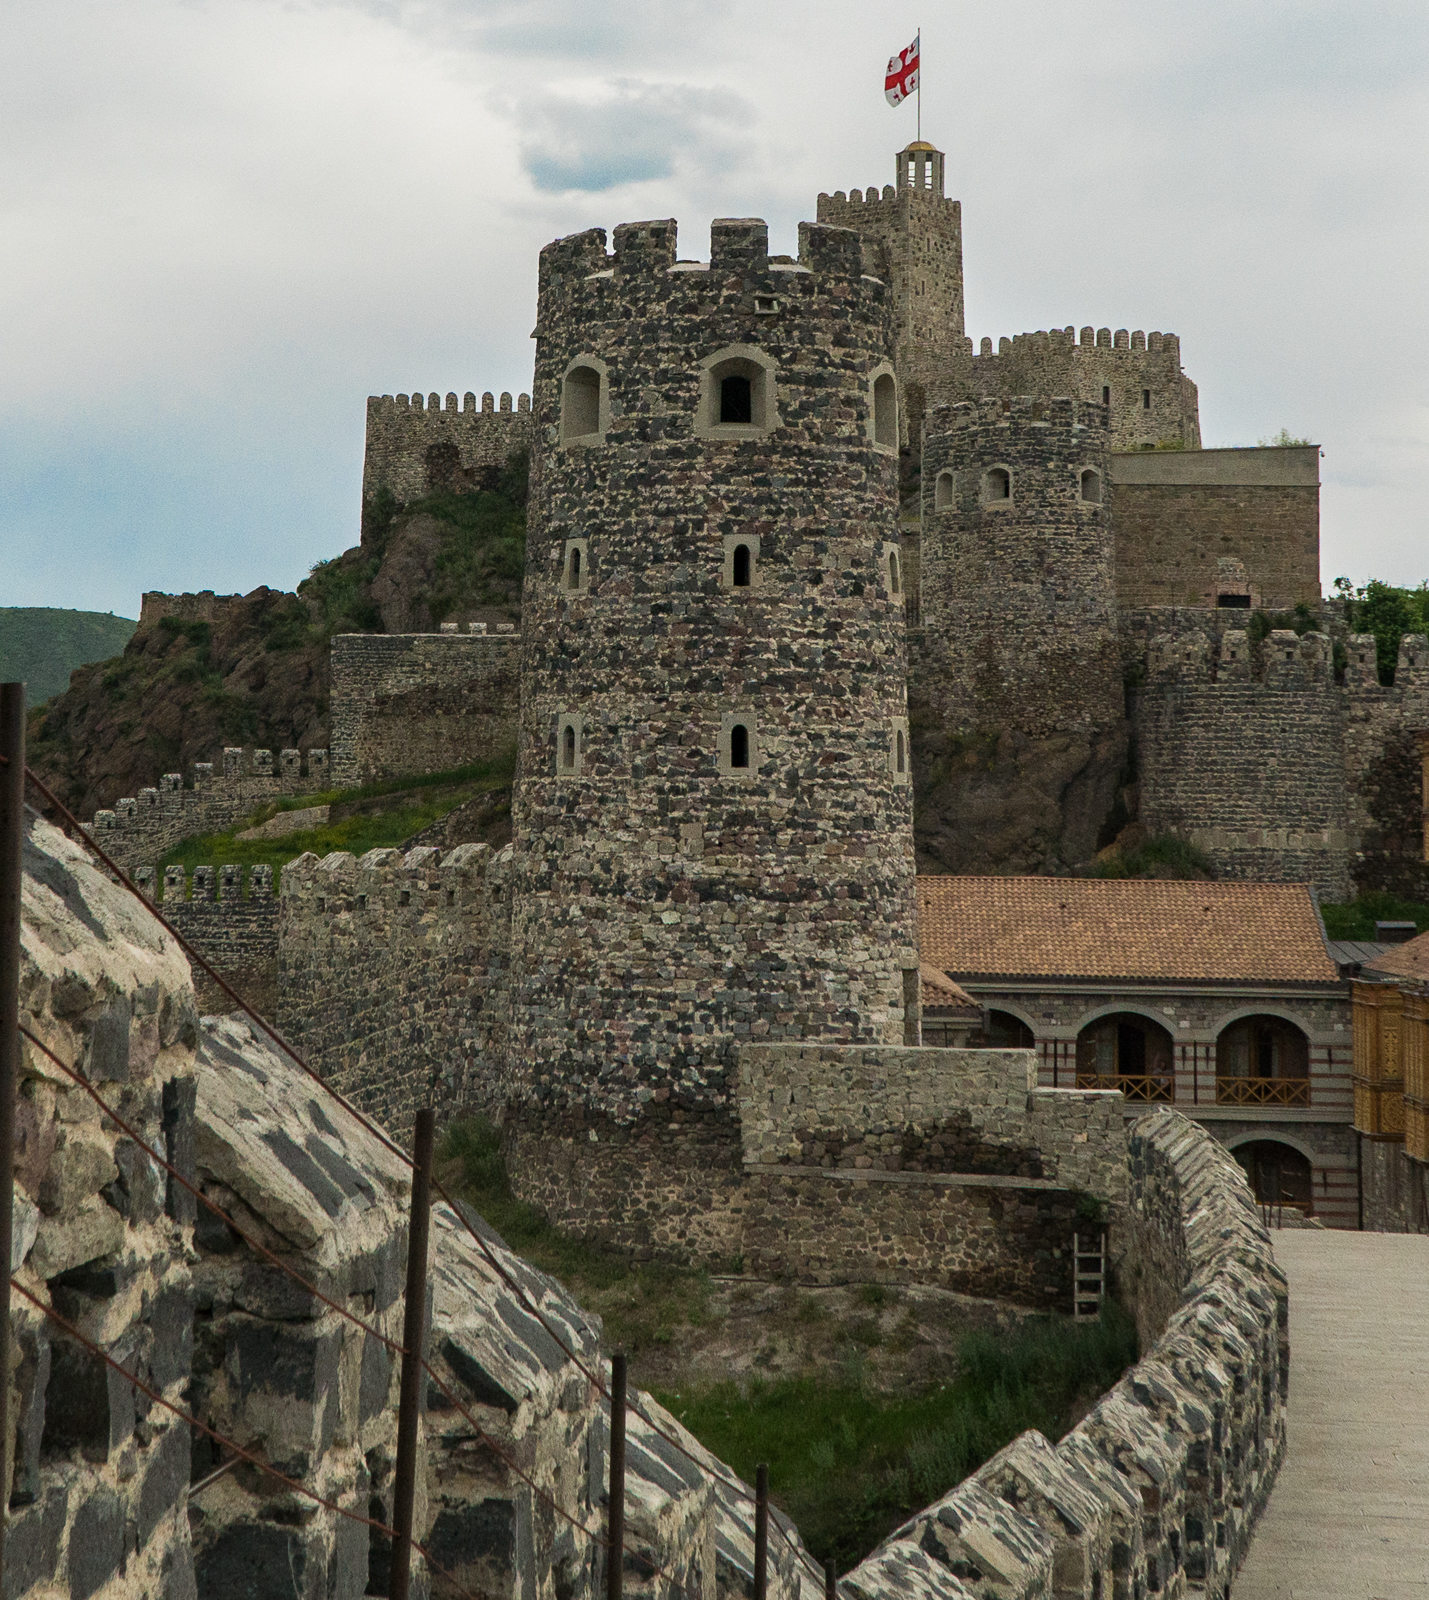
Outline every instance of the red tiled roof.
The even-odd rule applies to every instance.
[[[959,978],[1000,977],[1311,983],[1336,983],[1340,973],[1327,952],[1315,902],[1305,885],[1196,881],[927,875],[918,877],[921,960]]]
[[[923,1008],[936,1008],[944,1010],[955,1008],[981,1016],[981,1007],[966,991],[945,973],[927,964],[922,964],[920,968],[921,1004]]]

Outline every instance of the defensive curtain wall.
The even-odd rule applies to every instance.
[[[514,624],[499,624],[492,630],[477,621],[463,633],[454,622],[435,634],[352,634],[333,637],[330,658],[330,739],[334,785],[345,789],[384,778],[452,769],[489,758],[515,745],[519,695],[519,643]]]
[[[389,1523],[397,1382],[408,1203],[407,1168],[239,1019],[198,1022],[183,957],[143,908],[43,821],[34,820],[26,846],[21,1018],[44,1048],[24,1047],[17,1161],[12,1436],[4,1441],[10,1511],[5,1592],[17,1600],[155,1595],[223,1600],[236,1592],[355,1599],[387,1582]],[[1240,1172],[1202,1131],[1167,1110],[1133,1124],[1122,1168],[1122,1281],[1141,1328],[1143,1357],[1057,1446],[1029,1432],[900,1530],[839,1584],[845,1600],[957,1600],[992,1591],[1021,1600],[1159,1593],[1225,1595],[1283,1453],[1287,1333],[1285,1288]],[[609,1460],[598,1325],[555,1282],[518,1261],[484,1225],[437,1206],[433,1218],[429,1351],[434,1378],[421,1437],[416,1535],[463,1590],[518,1600],[592,1600],[605,1589],[601,1547],[565,1519],[599,1529]],[[657,1593],[656,1567],[681,1591],[724,1599],[750,1593],[753,1494],[647,1396],[636,1393],[630,1418],[627,1581],[633,1594]],[[778,1162],[792,1132],[837,1122],[849,1088],[819,1071],[823,1052],[783,1047],[754,1053],[750,1084],[752,1150]],[[817,1600],[823,1581],[786,1521],[775,1519],[769,1592],[780,1600]],[[165,1174],[58,1063],[67,1064],[242,1233]],[[316,1507],[249,1466],[205,1481],[235,1443],[327,1500]],[[229,1442],[218,1445],[96,1360],[86,1341]],[[261,1241],[337,1306],[357,1306],[366,1332],[250,1246]],[[865,1087],[871,1106],[889,1109],[874,1073]],[[473,1421],[493,1448],[473,1447]],[[437,1600],[461,1591],[434,1580]]]
[[[1364,634],[1348,638],[1342,684],[1335,679],[1332,642],[1325,634],[1273,631],[1258,649],[1243,630],[1226,630],[1216,646],[1199,625],[1152,639],[1146,684],[1133,700],[1133,726],[1139,751],[1142,820],[1150,830],[1182,833],[1207,852],[1222,876],[1311,881],[1327,899],[1341,900],[1377,866],[1423,858],[1422,755],[1412,730],[1429,728],[1429,639],[1410,634],[1401,641],[1393,685],[1379,683],[1374,638]]]

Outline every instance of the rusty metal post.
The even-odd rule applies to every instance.
[[[756,1506],[754,1552],[754,1600],[766,1600],[767,1592],[768,1535],[769,1504],[768,1499],[768,1464],[759,1463],[756,1470]]]
[[[3,1286],[0,1290],[0,1576],[4,1571],[5,1536],[10,1485],[5,1467],[10,1433],[9,1402],[10,1378],[10,1279],[13,1232],[13,1169],[16,1096],[20,1059],[19,998],[20,927],[25,747],[25,687],[23,683],[0,684],[0,1252],[4,1258]]]
[[[837,1600],[837,1576],[835,1563],[831,1560],[825,1563],[824,1574],[825,1600]]]
[[[417,1460],[417,1438],[420,1409],[427,1289],[431,1173],[434,1138],[434,1113],[428,1106],[417,1113],[414,1138],[412,1192],[404,1310],[404,1325],[397,1446],[394,1481],[392,1572],[389,1588],[389,1600],[409,1600],[412,1530]]]
[[[607,1553],[607,1600],[622,1600],[625,1513],[626,1433],[627,1411],[627,1358],[624,1352],[616,1352],[612,1358]]]

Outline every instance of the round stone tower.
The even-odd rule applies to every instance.
[[[997,827],[1028,830],[1027,851],[994,855],[1016,871],[1084,862],[1097,847],[1097,827],[1110,811],[1125,758],[1123,678],[1117,644],[1108,418],[1104,405],[1070,399],[1019,397],[937,407],[927,418],[923,443],[920,596],[919,721],[977,755],[971,767],[1000,774]],[[961,801],[975,830],[990,801],[976,799],[971,775]],[[944,801],[955,820],[959,805]]]
[[[602,229],[557,241],[542,251],[533,404],[535,439],[524,599],[521,740],[516,790],[510,1093],[527,1111],[580,1107],[626,1125],[649,1107],[724,1108],[731,1047],[744,1040],[902,1043],[916,1021],[917,969],[901,559],[897,531],[898,416],[888,288],[863,274],[860,240],[847,229],[803,224],[799,260],[769,256],[763,221],[714,222],[709,263],[678,260],[672,220],[622,225],[608,256]]]

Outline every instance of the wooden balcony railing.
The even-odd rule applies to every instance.
[[[1307,1106],[1311,1104],[1310,1080],[1306,1078],[1218,1077],[1216,1081],[1216,1103],[1224,1105],[1292,1106]]]
[[[1078,1070],[1075,1083],[1078,1089],[1119,1090],[1130,1101],[1146,1103],[1171,1103],[1174,1099],[1174,1079],[1169,1075],[1103,1075]]]

